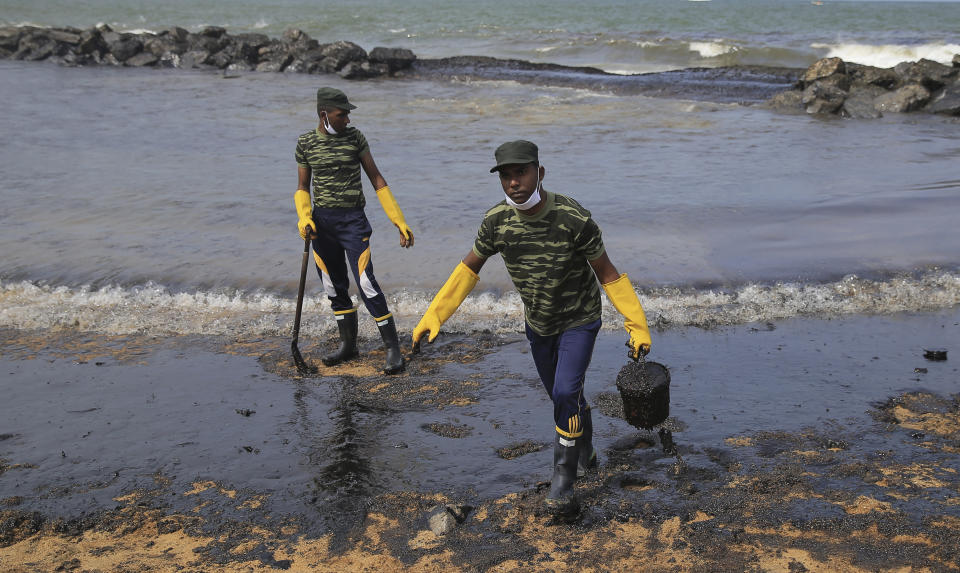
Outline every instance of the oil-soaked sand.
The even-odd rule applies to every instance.
[[[584,510],[569,520],[556,520],[539,509],[551,471],[552,414],[521,337],[446,335],[410,362],[407,374],[389,378],[378,373],[384,355],[374,341],[364,341],[362,361],[302,378],[292,369],[288,340],[207,340],[114,338],[79,332],[0,332],[0,571],[29,571],[510,570],[795,571],[957,570],[960,539],[960,310],[933,314],[793,320],[773,324],[657,332],[652,358],[671,366],[671,429],[678,455],[665,454],[655,432],[639,431],[621,419],[614,380],[625,360],[622,334],[603,333],[587,379],[602,465],[577,484]],[[328,341],[300,341],[307,360],[316,364]],[[947,361],[925,360],[927,348],[948,349]]]

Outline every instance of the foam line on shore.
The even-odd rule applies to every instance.
[[[0,327],[26,330],[70,328],[107,334],[192,335],[240,337],[283,336],[291,332],[296,300],[264,292],[175,292],[157,283],[134,287],[73,288],[29,282],[0,282]],[[836,282],[817,284],[779,283],[766,285],[754,283],[728,290],[662,287],[637,291],[652,326],[662,329],[689,326],[707,327],[772,321],[800,316],[825,317],[856,314],[870,315],[952,308],[960,303],[960,271],[931,270],[917,275],[873,280],[850,276]],[[514,333],[523,331],[522,303],[516,291],[502,293],[474,292],[445,326],[447,331]],[[402,290],[393,293],[389,302],[402,327],[410,330],[429,305],[433,292]],[[307,336],[335,329],[325,297],[315,292],[304,300],[302,333]],[[605,329],[621,329],[623,319],[605,299],[603,315]],[[377,337],[372,321],[361,321],[361,335]]]

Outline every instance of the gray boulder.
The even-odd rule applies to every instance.
[[[916,62],[902,62],[894,67],[894,71],[902,80],[903,84],[919,84],[928,90],[933,91],[939,90],[952,81],[957,77],[958,69],[929,60],[922,59]]]
[[[802,103],[807,113],[814,114],[830,114],[835,113],[840,109],[847,97],[847,92],[831,82],[814,81],[804,89],[802,97]]]
[[[138,37],[132,34],[121,34],[118,39],[108,42],[107,46],[110,53],[120,62],[124,62],[129,59],[138,54],[143,50],[143,41]]]
[[[367,54],[365,50],[357,44],[347,41],[338,41],[322,47],[319,52],[327,62],[327,66],[336,71],[340,70],[350,62],[359,62],[367,60]]]
[[[403,48],[395,48],[375,47],[369,54],[369,61],[374,64],[386,64],[390,74],[411,67],[416,58],[415,54],[411,50]]]
[[[921,85],[911,84],[900,88],[892,92],[886,93],[874,99],[874,106],[877,111],[886,112],[904,113],[917,110],[921,108],[930,100],[931,96],[930,92]]]
[[[882,117],[882,112],[877,109],[874,102],[876,97],[886,92],[882,89],[874,86],[876,90],[855,90],[845,99],[840,110],[841,116],[852,119],[876,119]]]
[[[960,116],[960,85],[956,83],[949,86],[938,96],[927,106],[926,111],[931,113],[955,116]]]
[[[84,55],[92,55],[94,54],[101,55],[109,49],[103,38],[101,31],[95,28],[81,32],[80,42],[77,47],[77,52]]]
[[[802,78],[802,82],[805,87],[819,80],[838,75],[846,76],[846,64],[842,59],[834,57],[835,58],[824,58],[816,62],[807,69]]]
[[[351,61],[339,70],[338,74],[345,79],[363,79],[385,75],[389,74],[390,71],[388,65],[384,63],[379,63],[375,64],[368,61]]]
[[[134,67],[144,67],[157,65],[161,57],[150,52],[141,52],[123,61],[124,65]]]
[[[876,86],[888,89],[894,89],[900,86],[901,80],[900,76],[893,70],[888,68],[877,68],[872,66],[868,66],[853,64],[848,64],[847,68],[853,85]]]

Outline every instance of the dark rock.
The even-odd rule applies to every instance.
[[[401,70],[409,68],[417,58],[411,50],[403,48],[395,48],[375,47],[369,54],[369,62],[376,64],[381,63],[387,65],[391,74]]]
[[[219,69],[224,69],[231,65],[234,61],[233,54],[230,53],[230,50],[224,49],[210,55],[210,57],[204,62]]]
[[[179,44],[183,44],[187,42],[190,33],[185,29],[177,26],[175,26],[160,32],[159,36]]]
[[[874,101],[875,108],[881,112],[888,112],[903,113],[917,110],[923,107],[930,99],[931,93],[921,85],[911,84],[877,97]]]
[[[339,70],[339,75],[345,79],[363,79],[385,75],[389,74],[389,68],[387,64],[383,63],[377,64],[373,64],[368,61],[359,62],[355,61],[348,63]]]
[[[835,85],[829,82],[824,83],[819,81],[815,81],[804,89],[802,96],[802,102],[805,110],[811,114],[830,114],[835,113],[840,109],[848,95],[846,91]]]
[[[223,48],[225,41],[223,37],[208,36],[201,34],[189,34],[187,40],[187,51],[204,51],[212,54],[218,52]]]
[[[235,36],[232,46],[232,53],[234,61],[238,61],[248,64],[257,64],[260,59],[260,49],[270,45],[271,41],[269,37],[263,34],[242,34]]]
[[[159,62],[160,58],[158,55],[148,52],[140,52],[140,53],[124,61],[124,65],[134,67],[141,67],[154,66]]]
[[[17,59],[29,61],[37,61],[44,60],[53,56],[65,56],[69,51],[69,46],[64,44],[59,44],[49,36],[45,30],[35,28],[22,35],[19,41],[17,50],[12,56],[13,59]]]
[[[456,519],[444,508],[435,513],[429,518],[428,522],[430,529],[435,535],[440,536],[446,535],[456,527],[457,523]]]
[[[255,71],[260,72],[283,72],[287,64],[292,60],[292,56],[288,56],[288,60],[286,62],[274,60],[263,61],[256,65]]]
[[[293,57],[283,71],[287,73],[307,73],[308,62],[307,62],[300,58]]]
[[[191,50],[181,55],[180,60],[180,67],[187,69],[211,67],[207,64],[210,57],[210,53],[204,50]]]
[[[866,66],[854,64],[848,64],[847,68],[849,76],[854,84],[876,86],[888,89],[894,89],[900,86],[900,76],[890,68],[879,68],[871,66]]]
[[[69,44],[74,46],[80,43],[81,37],[81,33],[79,30],[67,29],[52,29],[48,31],[49,37],[56,42]]]
[[[153,37],[145,38],[143,45],[143,50],[159,57],[169,54],[179,54],[185,51],[187,46],[186,42],[178,42],[173,38],[167,35],[159,35]]]
[[[138,37],[132,34],[123,34],[118,40],[111,42],[108,41],[108,48],[111,54],[120,62],[124,62],[129,59],[138,54],[143,50],[143,41]]]
[[[807,69],[802,78],[804,88],[815,82],[835,75],[846,76],[846,64],[842,59],[834,57],[835,58],[825,58],[817,61]]]
[[[956,68],[948,66],[930,60],[922,59],[916,62],[903,62],[894,67],[896,74],[902,78],[904,84],[919,84],[931,92],[942,88],[956,77],[958,72]]]
[[[767,107],[778,111],[791,112],[795,112],[799,113],[804,111],[803,96],[801,92],[796,90],[788,90],[775,95],[766,103]]]
[[[181,56],[176,53],[169,52],[164,54],[159,57],[159,61],[157,63],[157,67],[168,68],[178,68],[182,67],[181,60]]]
[[[357,44],[347,41],[338,41],[320,48],[323,59],[327,61],[327,67],[332,66],[334,70],[338,71],[351,62],[359,62],[367,60],[367,54],[365,50]]]
[[[926,111],[932,113],[956,116],[960,116],[960,85],[956,83],[947,87],[926,107]]]
[[[100,55],[109,49],[104,39],[100,30],[94,28],[82,31],[80,41],[77,47],[77,53],[88,55],[96,54]]]
[[[298,29],[287,29],[283,35],[283,41],[288,44],[291,50],[300,51],[308,51],[316,48],[320,45],[316,40],[312,39],[308,34]]]
[[[282,72],[293,61],[294,57],[289,52],[283,44],[278,43],[274,43],[270,45],[260,48],[258,56],[258,63],[256,67],[257,71],[272,72]]]
[[[4,27],[0,29],[0,50],[4,50],[12,53],[18,49],[19,42],[24,32],[20,28],[12,27]]]
[[[208,26],[201,31],[200,34],[205,37],[213,38],[217,39],[221,38],[227,34],[227,32],[225,28],[217,26]]]
[[[875,106],[875,99],[887,91],[877,86],[864,86],[863,89],[852,91],[844,101],[840,113],[845,117],[852,119],[874,119],[882,117],[882,113]]]

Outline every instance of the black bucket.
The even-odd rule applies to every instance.
[[[631,362],[622,368],[618,374],[616,384],[623,403],[624,418],[633,426],[648,430],[664,422],[668,418],[670,397],[669,392],[670,377],[669,370],[662,364],[650,361]]]

